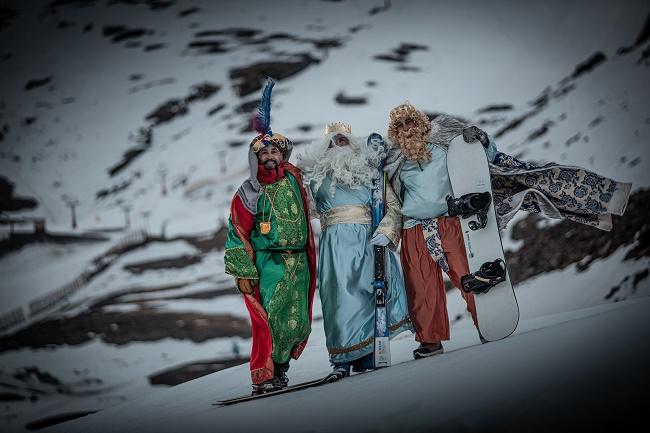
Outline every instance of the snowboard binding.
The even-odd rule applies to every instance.
[[[476,215],[478,220],[469,222],[469,227],[472,231],[485,228],[487,224],[487,216],[492,200],[491,194],[488,191],[480,193],[472,193],[466,194],[456,199],[449,195],[446,198],[449,216],[455,216],[459,215],[464,219],[474,215]]]
[[[491,262],[487,262],[480,266],[479,271],[472,274],[467,274],[461,278],[462,289],[467,293],[486,293],[493,287],[501,282],[505,281],[506,272],[505,262],[499,258]]]

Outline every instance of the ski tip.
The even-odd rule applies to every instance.
[[[231,399],[226,400],[222,400],[212,403],[212,406],[226,406],[234,403],[247,397],[240,397],[240,398],[229,400]]]
[[[333,382],[337,381],[342,378],[339,374],[334,373],[330,373],[329,375],[325,377],[324,381],[327,382]]]

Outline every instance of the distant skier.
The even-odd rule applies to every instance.
[[[297,359],[304,348],[311,330],[312,306],[316,280],[315,248],[311,229],[307,195],[303,187],[300,171],[288,162],[293,146],[289,139],[270,130],[270,100],[273,81],[269,80],[264,90],[259,112],[255,122],[255,128],[259,135],[252,140],[248,154],[251,176],[240,187],[232,201],[225,255],[225,271],[235,277],[238,289],[243,293],[251,319],[253,336],[250,364],[254,395],[287,387],[287,374],[290,358]]]
[[[304,185],[310,189],[321,224],[322,230],[319,241],[319,289],[322,305],[327,346],[334,372],[343,377],[350,375],[350,369],[355,372],[373,369],[373,349],[375,317],[373,279],[374,252],[373,245],[389,246],[394,250],[399,242],[401,227],[401,217],[394,194],[387,196],[387,210],[375,236],[372,240],[371,209],[372,180],[378,173],[379,160],[385,157],[384,149],[372,150],[365,143],[351,135],[351,126],[341,123],[334,123],[327,126],[324,139],[309,145],[299,159],[298,166],[302,169]],[[388,324],[391,337],[411,328],[402,274],[395,254],[388,251]]]
[[[441,342],[449,339],[449,326],[445,292],[441,271],[445,270],[455,287],[461,288],[460,277],[470,273],[458,217],[448,217],[446,197],[452,193],[446,162],[446,154],[450,141],[462,133],[466,142],[480,141],[484,147],[490,166],[494,204],[499,226],[502,230],[519,209],[542,213],[552,218],[565,218],[607,230],[611,230],[611,214],[621,215],[626,207],[631,185],[608,179],[579,167],[566,166],[550,163],[540,167],[519,161],[511,156],[498,152],[494,143],[485,131],[448,116],[440,115],[430,122],[426,114],[406,102],[390,111],[388,136],[395,146],[386,161],[386,170],[393,188],[398,194],[404,221],[402,235],[401,258],[408,298],[410,315],[420,346],[413,351],[415,359],[442,353],[443,349]],[[473,295],[461,291],[476,327],[477,320]]]

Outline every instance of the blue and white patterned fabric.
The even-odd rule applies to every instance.
[[[631,188],[631,183],[620,182],[604,177],[580,167],[550,163],[539,166],[531,163],[520,161],[509,155],[498,152],[490,168],[493,196],[499,227],[503,229],[518,210],[540,213],[552,218],[564,218],[599,228],[608,231],[612,229],[612,215],[622,215],[625,209]]]

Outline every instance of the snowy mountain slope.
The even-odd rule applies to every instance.
[[[582,430],[595,427],[642,428],[642,406],[647,403],[648,376],[641,373],[649,360],[647,316],[650,301],[645,299],[589,309],[579,318],[566,317],[543,327],[496,342],[457,349],[438,357],[395,365],[387,369],[352,377],[335,384],[229,407],[215,408],[209,403],[245,390],[241,384],[246,376],[245,365],[183,384],[157,396],[144,398],[46,430],[54,432],[99,431],[177,431],[181,429],[196,431],[250,431],[264,424],[267,431],[359,432],[374,431],[509,431],[575,428]],[[317,370],[309,352],[296,365],[296,370],[308,365],[312,371],[326,371],[325,366]]]
[[[71,387],[76,390],[94,391],[95,395],[45,396],[31,411],[23,407],[20,411],[19,422],[10,424],[15,431],[22,431],[21,425],[42,420],[58,414],[85,413],[109,408],[123,402],[120,410],[129,411],[129,405],[138,397],[161,395],[161,399],[171,398],[168,389],[148,386],[145,377],[156,371],[196,359],[227,357],[231,354],[233,342],[229,339],[213,339],[201,344],[166,340],[155,343],[132,342],[126,346],[114,346],[97,341],[54,351],[25,349],[3,354],[3,367],[9,369],[22,367],[28,358],[33,365],[39,365],[66,383],[73,384],[83,378],[101,378],[102,384]],[[599,312],[627,305],[627,301],[611,304],[604,298],[623,276],[648,267],[648,260],[618,264],[626,251],[622,251],[616,255],[600,261],[587,273],[577,273],[573,267],[537,277],[516,287],[522,317],[516,333],[527,339],[530,332],[566,321],[583,319]],[[322,322],[316,320],[305,355],[292,366],[290,377],[294,383],[322,375],[329,370]],[[479,340],[457,289],[448,293],[448,312],[452,321],[450,342],[445,343],[445,350],[450,353],[469,346],[478,345]],[[208,400],[246,393],[250,387],[247,364],[210,375],[219,377],[216,383],[209,381],[209,394],[196,396]],[[411,351],[417,346],[412,335],[405,333],[393,340],[391,347],[394,365],[411,360]],[[634,292],[630,289],[627,295],[628,300],[646,299],[650,294],[650,286],[643,284]],[[236,339],[244,354],[249,350],[249,340]],[[246,312],[240,299],[239,308],[233,303],[234,311]],[[317,296],[315,318],[321,315]],[[447,391],[451,394],[459,392],[457,386]],[[187,408],[178,408],[184,412]]]
[[[634,39],[643,23],[642,3],[621,6],[572,4],[571,8],[553,9],[545,5],[477,4],[398,2],[385,13],[367,16],[372,3],[351,5],[307,1],[301,8],[291,7],[300,3],[290,1],[270,4],[239,2],[235,4],[197,3],[200,13],[180,18],[176,7],[157,10],[118,4],[88,8],[56,7],[56,15],[40,14],[38,5],[22,12],[3,35],[13,57],[0,65],[4,74],[2,119],[10,128],[3,141],[2,172],[16,183],[18,194],[37,195],[43,204],[36,212],[64,225],[69,215],[61,194],[78,198],[80,227],[88,228],[109,221],[122,221],[119,205],[132,204],[135,219],[143,212],[151,212],[150,225],[156,229],[165,221],[192,220],[207,212],[213,216],[198,225],[213,227],[238,180],[219,185],[202,200],[187,201],[180,185],[214,175],[225,158],[225,173],[245,168],[245,147],[230,147],[228,143],[249,142],[251,133],[239,133],[249,115],[236,113],[238,104],[257,99],[257,93],[238,98],[236,82],[228,77],[236,68],[285,57],[273,51],[308,52],[322,61],[277,84],[272,124],[297,140],[316,138],[323,124],[333,119],[350,121],[359,133],[384,132],[389,108],[406,99],[430,111],[444,111],[473,119],[475,110],[496,103],[513,104],[515,116],[523,113],[545,87],[554,86],[581,62],[600,50],[608,56],[604,64],[577,79],[577,89],[536,116],[497,142],[507,152],[517,153],[530,130],[565,113],[569,120],[553,130],[552,147],[538,146],[526,156],[587,165],[611,175],[647,183],[644,157],[636,167],[612,165],[620,157],[637,158],[648,127],[643,102],[647,94],[646,67],[636,65],[635,53],[617,57],[616,49]],[[271,44],[245,44],[233,37],[220,37],[234,46],[230,51],[202,56],[186,49],[198,33],[236,27],[255,29],[266,36],[285,30],[286,23],[300,23],[294,37],[339,39],[341,46],[329,49],[326,55],[304,43],[280,40]],[[189,102],[187,112],[157,125],[144,118],[167,101],[190,96],[192,87],[209,81],[220,89],[206,99]],[[115,25],[152,31],[139,44],[162,42],[166,47],[152,51],[113,42],[105,34]],[[429,49],[411,52],[408,63],[419,71],[403,72],[392,63],[373,58],[406,42],[423,45]],[[129,149],[136,149],[139,128],[150,128],[152,145],[113,177],[108,173]],[[563,153],[557,148],[599,116],[607,119],[587,146],[580,143]],[[340,92],[366,95],[367,105],[339,105],[333,97]],[[51,84],[25,91],[25,83],[39,76],[51,76]],[[165,172],[171,195],[160,201],[161,169]],[[42,38],[28,38],[19,29],[37,27]],[[133,92],[140,82],[159,83],[167,77],[174,79]],[[205,114],[219,103],[226,106],[211,118]],[[460,68],[467,63],[481,66],[479,79],[472,68]],[[61,19],[75,23],[63,29],[56,26]],[[46,62],[36,61],[30,53],[41,52]],[[295,128],[311,124],[314,128],[305,133]],[[92,30],[83,33],[82,23],[93,24]],[[117,191],[97,199],[96,194],[109,190]],[[365,26],[353,34],[348,30],[356,25]],[[463,25],[474,28],[472,33],[461,31]],[[37,116],[31,125],[23,121],[30,116]],[[128,79],[135,74],[143,77],[135,82]],[[591,25],[575,26],[578,19]],[[316,21],[320,30],[310,30]]]
[[[29,245],[0,261],[0,271],[3,276],[3,288],[7,289],[0,291],[0,302],[3,306],[2,313],[19,305],[25,305],[45,291],[62,285],[68,282],[83,270],[91,259],[108,249],[106,241],[86,246]]]
[[[40,207],[11,213],[15,216],[45,216],[49,229],[70,229],[66,199],[77,198],[78,231],[122,225],[129,205],[131,224],[168,237],[212,233],[223,224],[231,194],[247,174],[245,152],[252,135],[245,130],[259,92],[250,90],[264,81],[257,74],[304,69],[279,79],[273,98],[273,127],[299,143],[319,137],[326,121],[350,121],[355,133],[385,132],[388,110],[406,99],[432,113],[445,111],[477,122],[496,138],[499,149],[526,159],[581,165],[616,179],[634,182],[634,189],[650,186],[647,64],[639,61],[648,39],[624,55],[618,48],[632,45],[641,34],[649,10],[643,1],[553,3],[392,1],[389,10],[368,13],[382,2],[281,1],[277,2],[210,2],[68,1],[44,3],[7,2],[7,8],[18,10],[0,25],[0,174],[16,184],[16,195],[37,198]],[[81,326],[70,337],[83,334],[84,344],[19,349],[0,353],[3,378],[33,364],[70,384],[82,378],[101,378],[102,384],[80,384],[72,389],[97,392],[90,397],[49,394],[37,401],[2,402],[2,419],[19,432],[29,422],[60,414],[98,410],[144,395],[168,392],[147,382],[148,375],[196,360],[232,357],[235,341],[245,356],[250,341],[241,337],[211,339],[203,343],[167,339],[114,345]],[[50,318],[81,316],[93,305],[121,294],[100,310],[106,313],[135,313],[145,306],[170,319],[186,314],[247,316],[237,295],[207,297],[209,292],[232,288],[232,280],[223,272],[222,251],[199,252],[187,243],[174,241],[127,253],[62,305]],[[520,331],[554,322],[554,315],[624,298],[648,296],[648,278],[635,287],[623,280],[648,268],[647,258],[623,262],[626,248],[578,273],[574,266],[526,281],[517,289],[522,315]],[[0,260],[0,314],[15,300],[25,301],[54,289],[76,273],[109,245],[57,247],[36,244]],[[478,343],[456,291],[449,292],[449,314],[454,323],[449,348]],[[327,370],[322,323],[316,322],[309,347],[315,352],[291,380],[306,379]],[[130,272],[124,266],[197,254],[202,260],[186,267]],[[411,336],[401,335],[395,359],[407,360],[415,343]],[[234,390],[245,390],[248,383],[245,365],[227,371],[239,374]],[[593,58],[601,59],[590,68],[583,65]],[[621,286],[615,297],[605,298],[617,286]]]
[[[248,114],[236,114],[237,89],[227,76],[234,67],[269,55],[258,51],[260,45],[241,43],[230,51],[211,56],[187,54],[180,41],[196,38],[203,25],[198,18],[207,15],[211,27],[228,24],[253,26],[249,8],[242,4],[215,9],[211,3],[188,24],[173,7],[154,11],[127,5],[96,6],[91,8],[54,7],[55,15],[39,15],[37,6],[24,10],[4,32],[9,46],[21,47],[2,66],[8,74],[2,88],[6,100],[3,116],[12,127],[4,139],[1,167],[16,184],[18,194],[34,195],[33,181],[53,184],[37,192],[44,206],[24,213],[48,216],[55,207],[60,212],[49,217],[48,225],[65,225],[67,210],[61,194],[81,200],[78,211],[81,229],[122,222],[124,206],[130,206],[131,220],[155,232],[165,229],[168,235],[194,233],[217,228],[227,215],[227,203],[245,172],[244,148],[228,146],[229,141],[247,142],[250,133],[231,132],[231,123],[246,124]],[[324,34],[341,39],[343,46],[331,49],[321,63],[277,84],[274,125],[321,125],[330,119],[347,119],[362,131],[384,130],[386,113],[392,105],[406,98],[430,111],[442,110],[482,121],[486,116],[473,113],[494,101],[510,102],[514,109],[484,128],[495,135],[511,120],[527,113],[531,102],[546,85],[552,88],[594,51],[607,53],[607,59],[573,81],[574,91],[553,98],[535,114],[497,139],[502,150],[536,160],[551,160],[582,165],[608,176],[634,182],[635,188],[648,184],[647,147],[648,122],[644,102],[647,98],[646,68],[636,62],[636,51],[619,57],[615,50],[633,39],[641,25],[637,7],[582,8],[577,3],[571,10],[527,9],[482,6],[466,7],[420,3],[396,4],[388,12],[367,17],[364,9],[343,9],[315,2],[304,11],[305,38]],[[221,89],[207,102],[193,100],[188,113],[152,129],[152,147],[132,161],[125,171],[113,178],[106,172],[133,143],[125,144],[146,122],[140,121],[154,106],[186,94],[193,84],[214,80]],[[95,92],[101,110],[82,101],[54,106],[40,103],[60,92],[76,93],[75,81],[26,90],[22,83],[38,44],[56,60],[49,64],[57,77],[67,77],[71,70],[93,83],[92,91],[81,91],[84,99]],[[155,34],[169,43],[164,49],[144,52],[109,41],[105,35],[116,21],[128,28],[159,26]],[[430,49],[413,51],[407,61],[418,66],[419,72],[405,72],[374,58],[381,47],[395,47],[407,39]],[[367,88],[365,81],[375,82],[367,107],[339,105],[331,98],[343,85]],[[463,54],[478,64],[493,65],[499,74],[482,73],[480,81],[458,69]],[[199,104],[213,104],[230,91],[225,104],[232,112],[216,119],[208,118]],[[270,23],[257,30],[263,34],[279,30],[283,23],[272,20],[283,8],[257,5]],[[130,83],[127,77],[137,74],[145,77],[160,74],[161,69],[178,77],[171,81],[150,80],[151,86]],[[479,30],[491,34],[462,37],[449,23],[480,22]],[[81,60],[109,65],[110,79],[76,64]],[[32,25],[48,37],[48,44],[26,38],[18,29]],[[585,15],[598,31],[586,35],[574,29],[576,17]],[[70,159],[48,140],[63,140],[77,152],[89,152]],[[40,110],[35,123],[17,128],[12,124]],[[527,23],[526,32],[517,26],[496,32],[495,28],[504,22]],[[548,132],[530,140],[530,133],[551,122]],[[481,88],[451,89],[447,83],[459,86],[480,84]],[[279,40],[277,44],[304,48],[304,44]],[[91,32],[78,29],[84,20],[92,23]],[[98,199],[92,196],[107,189],[116,191]],[[160,197],[164,173],[168,195]],[[545,33],[552,26],[559,27],[551,39]],[[487,50],[475,40],[479,39],[496,48]],[[192,189],[204,179],[211,179],[203,188]],[[523,70],[522,60],[538,63]],[[59,28],[63,18],[76,24]],[[562,38],[573,41],[560,50]],[[313,30],[313,21],[328,21]],[[63,128],[61,118],[75,124]],[[363,27],[352,33],[354,21]],[[345,80],[335,79],[343,68]],[[72,130],[85,128],[72,139]],[[399,32],[385,32],[384,28],[399,28]],[[525,48],[539,54],[527,57]],[[55,177],[42,170],[57,170]],[[121,62],[108,62],[117,56]]]

